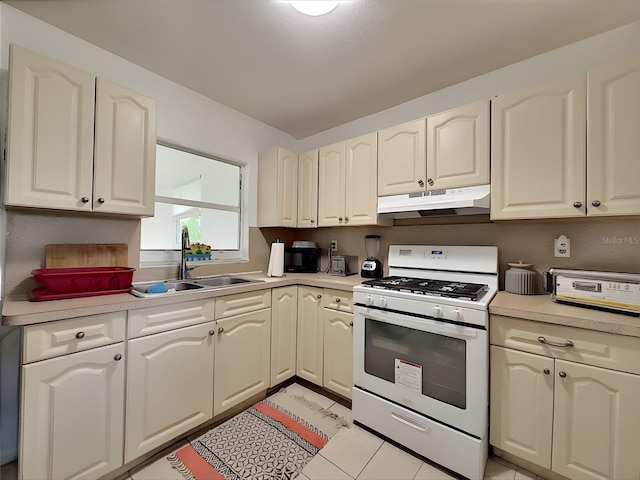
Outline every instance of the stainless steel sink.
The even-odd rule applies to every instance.
[[[202,286],[190,283],[179,281],[165,281],[163,282],[152,282],[138,283],[134,284],[131,293],[138,296],[151,296],[160,295],[164,293],[172,293],[168,291],[172,289],[177,292],[182,291],[195,290],[202,289]],[[164,287],[164,292],[152,293],[146,291],[151,287],[155,286],[163,283]],[[143,294],[145,295],[138,295]]]
[[[202,286],[209,287],[220,287],[238,284],[255,282],[257,280],[253,280],[236,277],[214,277],[212,278],[204,279],[200,279],[190,280],[191,283]]]
[[[263,282],[263,280],[248,279],[232,276],[222,276],[200,279],[178,280],[170,280],[159,282],[147,282],[134,284],[131,294],[141,297],[148,297],[178,293],[183,292],[212,289],[241,284]],[[160,284],[164,285],[164,292],[153,293],[146,291],[151,287]]]

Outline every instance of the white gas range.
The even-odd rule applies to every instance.
[[[488,446],[488,305],[498,290],[497,247],[471,246],[394,245],[389,248],[389,277],[364,282],[354,288],[354,368],[353,413],[356,421],[402,444],[420,454],[468,478],[483,478]]]

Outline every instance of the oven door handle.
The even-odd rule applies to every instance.
[[[421,432],[429,434],[431,432],[431,428],[425,425],[417,423],[411,419],[404,416],[395,412],[390,412],[393,419],[410,427]]]

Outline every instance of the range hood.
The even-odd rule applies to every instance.
[[[490,207],[490,185],[486,185],[437,190],[407,194],[378,197],[378,214],[389,216],[396,219],[425,217],[430,216],[467,215],[488,214]]]

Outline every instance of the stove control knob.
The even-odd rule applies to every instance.
[[[436,307],[433,307],[433,316],[436,318],[438,318],[442,316],[442,308],[438,306],[434,306]]]
[[[365,302],[367,306],[373,306],[374,302],[374,300],[372,296],[371,295],[367,295],[365,299]]]
[[[382,306],[383,308],[387,306],[387,302],[386,298],[382,297],[381,296],[379,303],[381,308]]]
[[[460,310],[456,309],[455,309],[451,311],[452,319],[457,321],[461,321],[462,319],[462,313]]]

